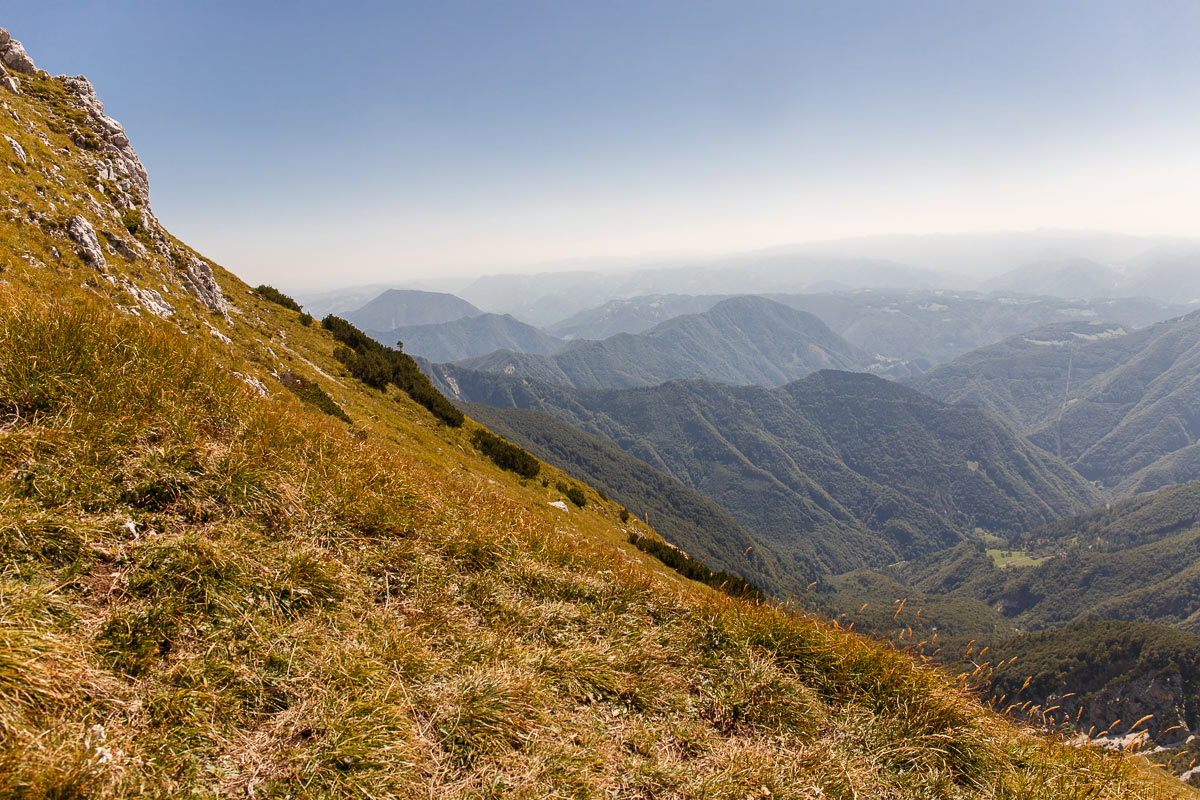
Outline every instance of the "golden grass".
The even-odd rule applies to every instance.
[[[386,399],[396,434],[360,437],[341,422],[306,409],[286,394],[260,399],[208,354],[207,344],[109,310],[99,301],[44,297],[10,286],[0,315],[1,513],[6,536],[0,632],[8,658],[0,662],[0,790],[29,797],[224,795],[331,797],[1119,797],[1157,792],[1126,759],[1066,748],[1007,724],[932,670],[906,656],[814,620],[734,599],[647,568],[625,547],[615,506],[565,514],[545,507],[540,484],[525,486],[472,453],[467,433],[424,426],[424,411]]]
[[[31,161],[0,173],[0,189],[16,212],[0,213],[0,636],[0,796],[30,798],[218,797],[1073,798],[1171,797],[1183,789],[1146,773],[1137,759],[1074,749],[1005,722],[942,674],[909,657],[821,622],[731,598],[685,580],[628,545],[628,531],[652,532],[588,489],[586,506],[565,514],[547,507],[550,489],[495,468],[469,444],[473,426],[449,431],[400,393],[369,390],[341,372],[328,335],[217,270],[232,307],[229,322],[211,316],[172,282],[169,263],[110,263],[109,280],[81,264],[60,225],[75,212],[122,236],[121,216],[94,187],[86,155],[61,131],[71,112],[47,82],[44,102],[11,96],[0,129],[22,142]],[[264,399],[231,374],[236,371],[272,384],[271,373],[287,369],[318,383],[351,418],[352,426],[314,410],[278,386]],[[114,310],[133,305],[120,280],[162,290],[179,311],[167,322]],[[543,465],[550,486],[570,477]]]

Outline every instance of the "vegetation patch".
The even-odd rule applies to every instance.
[[[733,596],[762,601],[767,598],[760,588],[735,575],[723,571],[715,572],[682,551],[660,540],[630,532],[629,542],[645,553],[653,556],[685,577],[704,583]]]
[[[471,438],[472,444],[501,468],[515,473],[523,478],[532,479],[540,473],[541,463],[525,450],[510,443],[502,437],[492,434],[485,430],[481,429],[474,432]]]
[[[580,487],[559,481],[555,485],[557,490],[561,493],[576,506],[582,508],[586,505],[586,495]]]
[[[391,382],[428,410],[439,420],[452,427],[460,427],[465,419],[464,415],[436,390],[410,355],[380,344],[343,319],[329,314],[321,323],[343,346],[335,349],[334,356],[345,365],[352,375],[371,387],[382,390]]]
[[[260,297],[269,301],[298,312],[302,312],[302,308],[299,303],[289,296],[269,285],[263,284],[255,287],[254,292]]]
[[[325,413],[351,423],[350,419],[341,407],[314,381],[310,381],[289,370],[280,373],[279,378],[281,383],[299,397],[302,401],[319,409]]]

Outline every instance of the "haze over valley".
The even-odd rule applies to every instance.
[[[116,4],[112,5],[23,4],[1,21],[0,95],[0,797],[748,798],[1155,799],[1200,798],[1200,226],[1198,11],[1184,3],[1076,3],[560,3]]]

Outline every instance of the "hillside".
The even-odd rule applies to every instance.
[[[261,797],[798,797],[1099,798],[1184,796],[1140,761],[1067,746],[1007,722],[925,664],[823,623],[720,593],[678,576],[628,541],[656,536],[589,489],[570,486],[585,502],[557,508],[570,477],[544,466],[545,483],[500,470],[472,445],[476,424],[444,425],[390,379],[377,389],[347,373],[372,361],[370,348],[352,358],[326,327],[267,299],[168,235],[148,210],[148,181],[119,124],[107,118],[84,80],[40,75],[0,30],[0,56],[20,77],[5,76],[1,186],[8,206],[0,222],[0,548],[0,795],[20,798],[234,796]]]
[[[722,507],[674,478],[625,452],[608,440],[582,431],[546,413],[522,409],[500,409],[477,403],[463,405],[470,416],[548,462],[580,477],[621,504],[635,516],[646,520],[671,543],[702,558],[711,567],[736,573],[784,598],[803,593],[807,585],[805,565],[785,558],[759,539],[750,536]]]
[[[519,353],[548,354],[563,348],[564,341],[509,316],[486,313],[445,322],[422,325],[408,325],[384,331],[365,329],[378,341],[390,344],[401,341],[406,352],[436,362],[456,361],[504,349]]]
[[[1133,331],[1114,325],[1059,326],[1035,330],[967,354],[910,382],[912,386],[942,401],[988,408],[1023,430],[1036,444],[1063,457],[1083,475],[1123,495],[1198,478],[1200,420],[1200,311]]]
[[[1146,299],[1115,299],[1073,300],[1022,293],[1011,294],[956,291],[910,291],[862,290],[855,292],[830,294],[772,295],[772,299],[798,309],[814,313],[847,341],[886,360],[881,366],[890,367],[897,377],[920,373],[978,348],[988,346],[1020,333],[1051,324],[1085,322],[1099,319],[1129,327],[1140,327],[1181,314],[1184,308]]]
[[[400,327],[444,323],[484,313],[470,303],[451,294],[413,290],[388,289],[357,309],[345,313],[343,317],[364,330],[388,332]]]
[[[1112,297],[1123,280],[1123,276],[1112,268],[1088,259],[1078,258],[1055,261],[1045,261],[1026,264],[982,282],[981,289],[990,292],[1014,292],[1024,295],[1040,295],[1067,298],[1091,298]]]
[[[696,296],[676,294],[662,294],[612,300],[600,306],[576,313],[547,327],[549,332],[567,339],[601,340],[622,333],[638,334],[645,331],[660,323],[678,316],[703,313],[729,297],[722,295],[710,295]]]
[[[1157,741],[1177,745],[1183,742],[1200,721],[1200,636],[1147,623],[1105,621],[1074,623],[1062,628],[994,642],[989,650],[993,662],[999,664],[991,691],[995,697],[1018,701],[1036,700],[1042,709],[1057,708],[1048,714],[1057,720],[1069,721],[1084,732],[1109,732],[1115,739],[1125,733],[1134,720],[1153,714],[1145,729]]]
[[[702,378],[724,383],[775,386],[824,368],[863,369],[872,359],[834,334],[816,317],[755,296],[742,296],[723,301],[704,313],[678,316],[638,335],[620,334],[601,341],[578,342],[549,357],[501,352],[459,362],[461,366],[481,371],[519,375],[571,388],[615,388],[654,385],[677,378]]]
[[[1113,619],[1157,623],[1200,634],[1200,482],[1194,482],[1139,496],[1004,539],[967,544],[933,558],[924,558],[889,567],[888,574],[919,592],[937,596],[978,598],[1022,628],[1040,628],[1090,620]]]
[[[952,547],[977,529],[1012,534],[1085,509],[1097,503],[1096,493],[1064,464],[1025,442],[981,411],[944,405],[890,382],[867,375],[825,371],[780,388],[730,387],[699,381],[675,381],[651,388],[578,391],[530,380],[439,365],[431,369],[436,382],[457,399],[548,412],[583,430],[609,439],[626,451],[718,502],[752,535],[812,565],[809,580],[866,566],[877,566]]]

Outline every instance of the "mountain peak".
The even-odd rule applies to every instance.
[[[212,312],[228,320],[229,310],[211,263],[169,236],[150,209],[148,175],[121,123],[107,115],[91,83],[83,76],[51,76],[37,69],[19,41],[0,28],[0,81],[9,94],[2,106],[8,111],[4,136],[16,161],[10,170],[30,178],[9,192],[10,210],[43,235],[31,237],[35,246],[24,253],[27,261],[57,268],[81,265],[94,271],[119,295],[134,298],[134,309],[158,316],[175,315],[178,306],[168,298],[177,286],[196,297]]]

